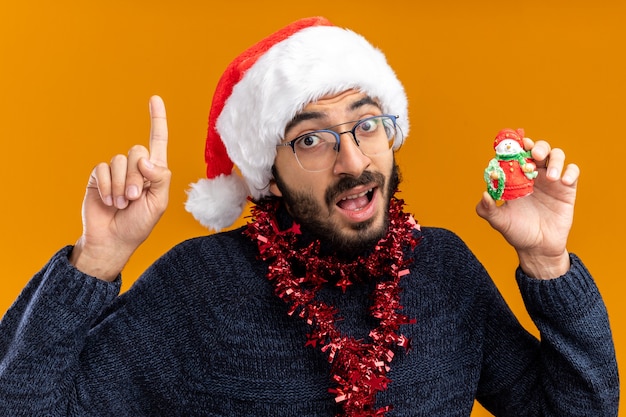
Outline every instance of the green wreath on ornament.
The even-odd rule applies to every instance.
[[[504,191],[505,185],[505,178],[506,178],[504,170],[501,168],[497,159],[493,158],[489,163],[487,167],[484,172],[484,179],[487,185],[487,190],[491,197],[495,200],[499,200],[502,196]],[[497,178],[497,187],[494,187],[493,182],[494,182],[490,175],[495,171]]]

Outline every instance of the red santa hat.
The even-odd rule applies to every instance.
[[[516,129],[506,128],[499,131],[494,140],[494,145],[493,143],[494,150],[504,139],[510,139],[514,140],[519,143],[521,149],[524,149],[524,145],[523,140],[525,133],[524,129],[520,128]]]
[[[409,132],[407,100],[404,88],[380,51],[355,32],[334,26],[326,18],[314,17],[296,21],[257,43],[238,56],[226,69],[216,87],[209,116],[209,125],[205,151],[205,160],[207,164],[207,178],[191,184],[185,208],[204,226],[217,231],[233,224],[241,214],[248,198],[259,199],[269,195],[269,188],[276,151],[276,145],[281,143],[286,125],[308,104],[328,94],[339,93],[349,89],[357,89],[378,100],[384,113],[399,115],[398,124],[405,137]]]

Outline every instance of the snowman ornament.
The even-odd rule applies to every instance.
[[[538,173],[529,151],[525,151],[523,143],[524,129],[506,129],[500,130],[495,138],[493,146],[496,154],[491,160],[484,172],[484,179],[487,185],[487,191],[494,200],[510,200],[526,196],[533,192],[534,179]]]

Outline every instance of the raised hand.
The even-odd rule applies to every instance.
[[[565,153],[559,148],[552,149],[546,141],[534,142],[528,139],[524,139],[526,149],[530,149],[540,174],[535,180],[534,192],[528,196],[508,201],[501,205],[497,204],[486,191],[476,208],[478,215],[487,220],[494,229],[498,230],[517,252],[522,269],[530,276],[545,279],[556,278],[569,270],[569,255],[566,248],[568,235],[572,225],[577,184],[580,172],[578,167],[574,164],[565,165]]]
[[[70,256],[70,262],[81,271],[101,279],[109,281],[115,279],[134,252],[151,232],[167,207],[171,174],[167,166],[167,148],[168,136],[166,115],[164,103],[160,97],[154,95],[150,100],[151,128],[149,143],[149,149],[139,145],[132,146],[127,155],[117,155],[111,159],[110,163],[100,163],[93,170],[89,179],[82,207],[83,231]]]

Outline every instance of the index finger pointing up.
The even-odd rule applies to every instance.
[[[150,161],[156,165],[164,167],[167,167],[167,149],[168,137],[167,120],[164,102],[160,97],[155,95],[150,98],[149,106],[150,108],[151,121],[150,144]]]

